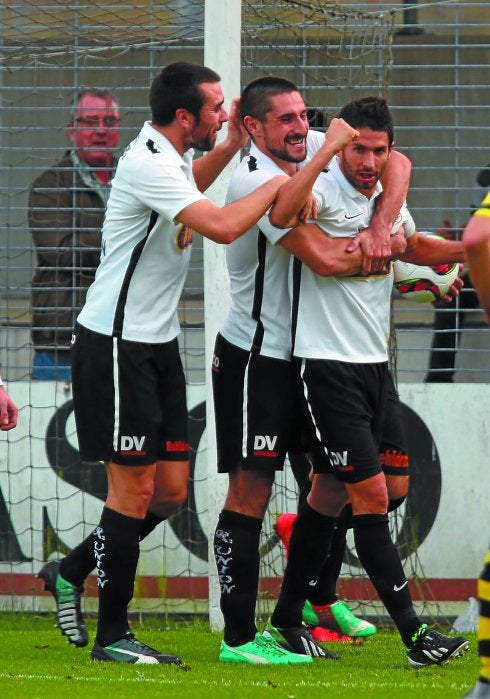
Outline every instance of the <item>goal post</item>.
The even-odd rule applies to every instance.
[[[213,532],[226,495],[227,475],[217,474],[214,412],[210,369],[212,365],[213,352],[216,335],[229,310],[229,286],[225,258],[225,246],[204,240],[204,280],[206,391],[208,525],[208,543],[209,617],[211,629],[218,630],[224,626],[219,604],[220,598],[218,574],[214,561]],[[241,0],[222,0],[218,3],[212,0],[206,0],[204,20],[204,63],[220,74],[225,101],[225,107],[230,108],[232,99],[240,95],[241,55]],[[216,204],[223,205],[230,176],[239,159],[237,154],[207,193]]]

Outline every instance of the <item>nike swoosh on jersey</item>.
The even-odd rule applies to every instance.
[[[346,213],[344,218],[349,220],[358,217],[362,215],[362,213],[357,213],[357,214],[350,216],[349,217]]]

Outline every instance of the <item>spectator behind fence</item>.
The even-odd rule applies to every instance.
[[[32,342],[34,346],[32,379],[71,381],[69,347],[74,321],[84,303],[86,292],[94,278],[100,255],[101,231],[110,182],[116,165],[114,152],[118,145],[120,118],[118,104],[109,91],[95,88],[87,88],[77,95],[67,133],[73,145],[56,165],[42,173],[31,185],[29,196],[29,223],[37,256],[37,262],[32,285]]]
[[[460,275],[464,282],[464,287],[461,293],[449,303],[445,302],[436,305],[434,317],[434,331],[429,362],[429,368],[425,378],[426,383],[442,382],[449,383],[453,382],[456,360],[456,352],[461,339],[461,333],[464,328],[467,311],[479,308],[479,303],[468,271],[466,267]],[[490,188],[490,164],[480,170],[476,179],[475,191],[472,197],[472,213],[478,208],[482,199]],[[450,239],[455,239],[460,232],[452,230],[450,221],[446,219],[443,223],[444,229],[441,234]]]

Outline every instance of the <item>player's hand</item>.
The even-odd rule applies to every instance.
[[[446,303],[450,302],[457,296],[458,296],[461,290],[464,286],[464,282],[462,278],[458,276],[446,294],[441,297],[437,302],[432,305],[436,306],[440,306]],[[464,265],[460,263],[459,268],[460,273]]]
[[[18,409],[16,405],[8,395],[3,386],[0,386],[0,430],[5,431],[12,429],[17,425]]]
[[[407,244],[407,240],[405,236],[405,232],[402,226],[395,234],[390,236],[390,240],[389,240],[391,251],[391,259],[392,261],[399,258],[401,256],[406,252]]]
[[[384,226],[377,225],[375,229],[369,227],[360,232],[349,244],[346,249],[347,252],[353,252],[360,247],[362,252],[362,273],[365,274],[382,271],[387,265],[391,258],[391,246],[390,242],[391,230],[391,226]]]
[[[311,192],[308,200],[300,211],[298,215],[298,219],[301,223],[305,223],[312,219],[316,219],[318,216],[318,207],[317,202],[315,198]]]
[[[249,135],[244,126],[240,117],[240,98],[235,98],[232,102],[231,108],[229,112],[227,126],[227,140],[231,149],[237,152],[248,144],[249,139]]]
[[[325,134],[325,142],[334,147],[337,152],[349,143],[354,140],[359,136],[359,132],[348,124],[342,118],[333,118]]]

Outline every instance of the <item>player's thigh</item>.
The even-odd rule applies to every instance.
[[[262,356],[254,351],[250,352],[234,346],[218,335],[215,350],[212,372],[219,472],[230,472],[239,466],[243,469],[273,471],[282,469],[286,453],[290,445],[293,421],[294,391],[291,362]]]
[[[358,482],[369,478],[381,472],[378,453],[378,440],[386,402],[386,368],[384,364],[355,364],[326,360],[303,360],[295,363],[302,397],[305,423],[309,426],[309,441],[313,456],[313,468],[316,473],[331,472],[344,482]]]

